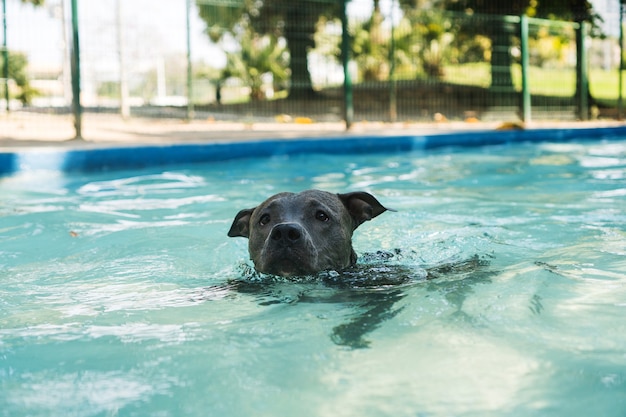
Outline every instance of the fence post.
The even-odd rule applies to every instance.
[[[130,116],[129,91],[128,86],[128,81],[126,69],[126,62],[125,55],[126,57],[125,46],[124,25],[122,0],[117,0],[116,4],[117,14],[116,29],[118,52],[119,74],[119,88],[120,110],[120,114],[123,119],[128,119]]]
[[[350,0],[343,0],[341,14],[342,34],[341,51],[344,76],[344,83],[343,87],[344,91],[344,116],[346,127],[346,129],[350,129],[352,125],[354,116],[353,99],[353,92],[351,79],[349,70],[350,54],[350,42],[348,29],[347,6],[347,2]]]
[[[589,96],[588,81],[588,66],[586,38],[588,23],[584,21],[580,21],[576,34],[577,38],[577,85],[578,115],[581,120],[587,120],[589,116],[589,105],[588,100]]]
[[[191,0],[186,0],[186,34],[187,52],[186,56],[187,60],[187,102],[186,119],[189,121],[193,119],[194,117],[193,90],[193,74],[192,65],[191,42],[191,29],[190,24],[191,4]]]
[[[7,27],[6,4],[6,0],[2,0],[3,24],[3,50],[2,48],[3,56],[3,73],[5,94],[6,106],[6,112],[9,113],[10,109],[9,79],[9,58],[7,36]]]
[[[392,123],[397,122],[397,91],[396,76],[395,72],[396,68],[395,63],[395,19],[394,12],[396,4],[396,0],[392,0],[391,5],[391,10],[390,14],[391,18],[391,34],[389,56],[390,63],[389,84],[389,118]]]
[[[80,56],[79,41],[78,18],[78,11],[77,0],[71,0],[72,28],[72,41],[73,39],[71,54],[71,69],[72,91],[72,109],[74,117],[75,139],[82,139],[82,107],[80,99],[81,88],[80,87]]]
[[[623,82],[624,60],[624,21],[623,17],[624,11],[624,0],[621,0],[619,6],[619,24],[620,28],[619,35],[619,63],[618,72],[619,76],[618,81],[618,120],[622,120],[623,116]]]
[[[522,121],[528,124],[531,120],[531,97],[529,81],[529,24],[528,17],[522,14],[520,22],[521,52],[522,103]]]

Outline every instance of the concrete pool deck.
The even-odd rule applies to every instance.
[[[0,175],[8,175],[22,171],[90,172],[149,168],[179,164],[216,162],[234,159],[304,154],[352,154],[382,152],[401,152],[457,146],[469,147],[527,142],[568,142],[584,140],[618,140],[626,138],[626,124],[612,121],[582,122],[550,122],[534,123],[523,127],[517,124],[476,122],[410,123],[357,123],[347,132],[342,123],[246,123],[152,119],[134,119],[127,121],[112,115],[91,115],[85,118],[83,131],[85,140],[68,140],[74,135],[69,119],[51,118],[51,123],[30,123],[15,119],[0,120]]]
[[[411,135],[429,135],[517,129],[522,125],[515,123],[491,122],[470,122],[456,121],[411,123],[357,122],[347,131],[343,122],[312,123],[294,123],[264,122],[256,123],[203,120],[183,121],[179,119],[155,119],[135,118],[124,120],[116,115],[86,114],[83,119],[83,140],[72,140],[74,133],[71,116],[34,115],[22,113],[18,115],[0,116],[0,152],[9,152],[34,147],[79,148],[122,146],[215,143],[264,140],[315,138],[344,138],[368,136],[385,137]],[[544,121],[530,123],[523,127],[527,130],[538,129],[580,129],[625,127],[626,123],[612,120],[577,122]]]

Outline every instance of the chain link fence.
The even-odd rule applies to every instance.
[[[77,1],[81,74],[81,101],[85,114],[119,114],[126,118],[167,118],[254,123],[273,122],[357,122],[361,121],[408,122],[459,120],[471,121],[564,120],[620,117],[620,46],[617,34],[600,32],[576,23],[459,13],[433,9],[402,8],[396,1],[353,0],[348,2],[329,0],[256,2],[245,0],[112,0],[99,2]],[[17,0],[4,0],[6,6],[2,82],[0,86],[1,135],[7,137],[26,124],[72,136],[71,16],[69,0],[48,0],[40,7]]]

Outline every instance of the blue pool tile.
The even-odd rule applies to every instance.
[[[0,152],[0,175],[7,175],[20,170],[58,170],[66,172],[89,172],[128,169],[134,169],[188,163],[203,163],[233,159],[303,154],[356,154],[386,152],[403,152],[450,147],[470,147],[529,142],[556,142],[622,139],[626,138],[626,125],[617,127],[554,129],[504,130],[477,131],[422,135],[368,135],[350,137],[340,136],[328,138],[311,138],[240,141],[219,143],[155,145],[125,146],[64,150],[66,149],[25,149],[18,152]]]

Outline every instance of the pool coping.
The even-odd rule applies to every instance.
[[[399,133],[344,136],[339,135],[322,137],[272,138],[193,143],[131,144],[90,147],[79,146],[35,148],[31,147],[0,149],[0,177],[23,171],[48,170],[66,172],[91,172],[146,168],[188,163],[204,163],[236,159],[304,154],[356,154],[386,152],[405,152],[450,147],[473,147],[522,143],[620,140],[626,138],[626,125],[605,127],[582,127],[499,130],[481,130],[420,134]]]

